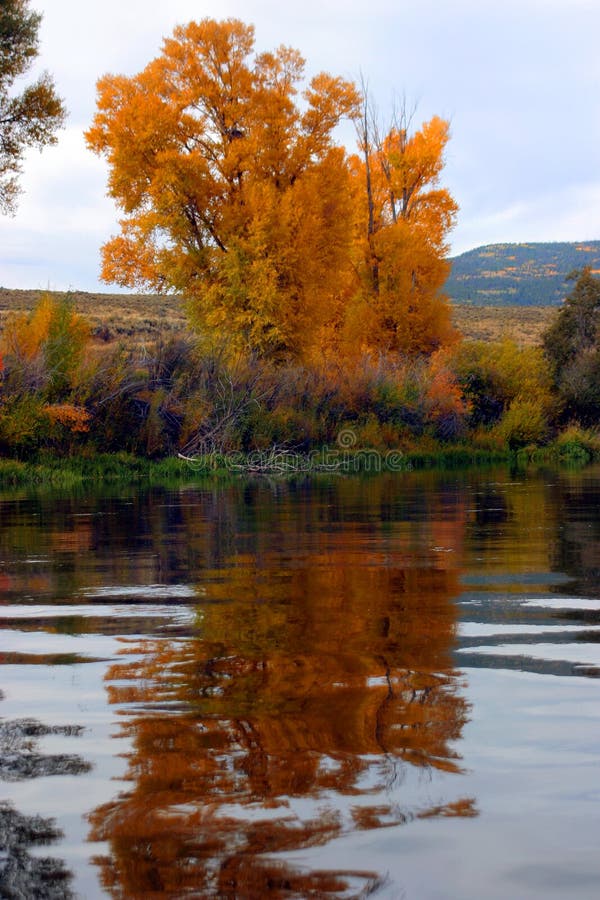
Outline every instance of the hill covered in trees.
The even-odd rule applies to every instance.
[[[467,303],[480,306],[539,306],[560,304],[571,289],[565,278],[571,271],[589,266],[593,274],[600,273],[600,241],[575,243],[564,242],[544,243],[513,243],[486,245],[464,253],[452,259],[452,271],[444,289],[455,303]]]

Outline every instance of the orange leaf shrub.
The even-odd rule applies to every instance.
[[[68,432],[75,434],[83,434],[89,432],[91,416],[87,410],[81,407],[68,403],[44,405],[43,409],[49,420],[52,426],[60,426]]]

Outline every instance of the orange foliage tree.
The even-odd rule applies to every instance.
[[[356,113],[360,99],[353,84],[326,74],[316,75],[298,100],[305,62],[296,50],[285,47],[258,55],[254,51],[254,28],[232,18],[222,22],[206,19],[177,28],[164,43],[162,53],[135,77],[107,76],[98,82],[98,111],[86,137],[90,148],[107,159],[110,167],[109,192],[122,210],[121,233],[103,247],[103,278],[125,286],[177,291],[188,297],[193,319],[203,334],[227,335],[232,344],[274,358],[286,354],[301,356],[351,276],[351,185],[345,152],[333,142],[333,131],[342,118]]]
[[[447,300],[441,292],[450,268],[446,259],[448,234],[455,221],[458,207],[447,189],[440,187],[439,182],[444,163],[444,152],[449,136],[449,123],[435,116],[414,133],[410,133],[410,119],[404,108],[397,122],[385,136],[381,135],[369,105],[368,94],[365,90],[358,131],[361,156],[352,160],[358,195],[358,236],[362,285],[355,304],[348,317],[347,331],[353,345],[362,340],[363,345],[380,350],[413,354],[430,353],[454,339]]]
[[[446,239],[457,212],[456,202],[439,184],[449,123],[435,117],[412,135],[405,113],[384,137],[373,125],[366,91],[361,95],[353,83],[321,73],[300,93],[305,62],[297,51],[287,47],[259,54],[254,51],[254,28],[238,20],[204,20],[179,27],[164,43],[162,53],[134,77],[106,76],[98,82],[98,110],[86,136],[89,148],[109,161],[109,192],[122,211],[121,232],[104,246],[102,278],[125,286],[178,292],[188,298],[192,320],[203,336],[226,336],[229,346],[272,358],[314,359],[314,349],[324,344],[337,351],[341,334],[349,351],[373,349],[410,354],[429,354],[452,339],[448,308],[440,292],[448,272]],[[345,116],[363,122],[359,129],[361,156],[351,157],[334,141],[335,128]]]
[[[7,318],[0,344],[0,352],[4,357],[9,387],[15,394],[37,390],[42,392],[49,401],[63,400],[75,383],[78,369],[83,360],[90,335],[90,328],[85,319],[76,312],[68,297],[57,299],[49,295],[42,295],[32,311],[14,313]]]
[[[90,415],[82,405],[79,393],[82,366],[89,348],[90,328],[85,319],[75,311],[68,297],[57,299],[49,295],[42,295],[32,311],[15,313],[8,317],[0,341],[0,360],[4,359],[4,372],[0,364],[3,389],[2,406],[0,410],[0,444],[13,452],[24,452],[48,441],[56,447],[66,448],[71,446],[73,435],[88,432]]]

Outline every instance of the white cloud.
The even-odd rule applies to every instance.
[[[72,116],[58,146],[28,157],[22,184],[25,192],[16,218],[0,220],[0,285],[26,287],[48,281],[61,286],[96,288],[100,245],[116,230],[117,213],[106,197],[106,168],[86,149],[81,135],[94,115],[96,79],[107,71],[135,73],[159,52],[162,38],[170,34],[175,24],[206,16],[237,17],[256,25],[257,46],[265,49],[281,43],[294,45],[305,55],[309,74],[323,69],[354,78],[363,70],[383,113],[395,92],[419,101],[416,122],[437,113],[453,120],[445,180],[462,208],[452,246],[457,250],[495,241],[600,238],[599,194],[600,68],[596,37],[600,29],[600,3],[593,0],[506,0],[501,4],[487,0],[371,0],[305,0],[299,4],[260,0],[195,0],[96,0],[74,5],[71,0],[31,0],[43,14],[41,64],[52,72]]]
[[[575,241],[597,240],[600,236],[600,181],[578,186],[574,190],[558,189],[551,193],[546,192],[526,202],[516,202],[472,216],[458,226],[453,235],[452,246],[453,255],[487,243]]]

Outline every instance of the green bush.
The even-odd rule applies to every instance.
[[[2,451],[20,458],[29,454],[44,446],[48,438],[50,430],[50,420],[46,411],[44,400],[35,394],[24,394],[26,395],[8,398],[0,408],[0,447]]]
[[[552,384],[547,362],[540,348],[528,346],[521,347],[511,340],[495,343],[476,341],[465,341],[455,349],[449,363],[470,408],[469,423],[471,427],[491,425],[499,422],[511,404],[519,397],[532,399],[546,416],[553,412]]]
[[[517,397],[511,404],[499,423],[498,430],[506,444],[512,450],[533,444],[538,444],[544,441],[548,435],[548,421],[543,411],[536,401],[521,397]]]
[[[594,431],[584,429],[576,424],[572,424],[562,431],[556,439],[555,446],[561,459],[579,462],[587,462],[592,459],[600,457],[600,434]]]

